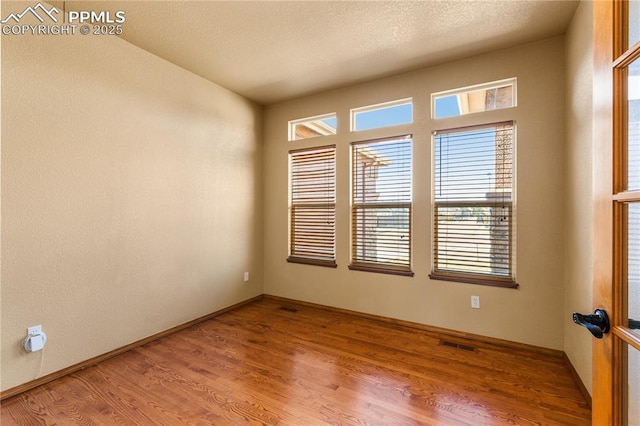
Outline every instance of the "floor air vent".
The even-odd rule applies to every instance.
[[[441,340],[441,345],[473,352],[476,350],[475,347],[468,345],[458,343],[450,341],[445,340]]]
[[[282,306],[278,309],[280,310],[292,313],[297,313],[298,311],[297,309],[285,306]]]

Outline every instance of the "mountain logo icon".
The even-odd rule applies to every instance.
[[[12,13],[0,22],[0,23],[5,24],[12,20],[16,23],[19,23],[22,18],[26,15],[31,14],[37,18],[43,24],[45,20],[41,14],[49,17],[54,23],[58,22],[56,17],[52,14],[60,12],[57,8],[53,7],[49,10],[44,6],[40,3],[39,3],[33,7],[29,6],[23,12],[16,14],[17,13]]]

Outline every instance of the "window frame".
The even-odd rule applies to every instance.
[[[375,104],[350,109],[350,132],[361,132],[372,131],[398,126],[406,126],[414,123],[413,97],[401,99]],[[411,121],[407,123],[399,123],[368,128],[366,129],[356,129],[357,114],[382,110],[399,106],[403,106],[405,105],[411,105]]]
[[[495,111],[517,107],[517,77],[514,77],[485,83],[437,92],[431,94],[431,118],[434,120],[442,120],[465,116],[485,113],[489,111]],[[484,90],[499,89],[508,86],[512,86],[512,105],[507,107],[465,113],[461,113],[457,115],[453,115],[441,117],[437,117],[436,100],[445,98]]]
[[[324,146],[316,146],[292,150],[288,151],[289,161],[289,189],[288,193],[289,199],[289,242],[287,262],[294,263],[337,268],[336,257],[336,241],[337,235],[336,228],[337,217],[336,206],[337,184],[337,150],[336,145],[326,145]],[[333,162],[332,169],[328,176],[333,178],[329,180],[329,191],[333,193],[333,198],[332,202],[304,202],[298,203],[294,201],[295,174],[294,167],[294,156],[306,153],[320,152],[323,151],[332,151]],[[296,247],[305,245],[303,244],[298,244],[296,229],[297,217],[296,212],[307,209],[312,210],[325,208],[332,209],[332,225],[331,233],[323,235],[322,238],[326,239],[328,234],[333,241],[331,247],[332,251],[332,256],[305,256],[298,253]],[[318,246],[320,245],[307,242],[307,246]]]
[[[497,122],[468,126],[450,128],[434,131],[432,137],[432,219],[431,223],[433,235],[430,279],[500,287],[518,289],[520,285],[516,283],[515,266],[515,255],[516,249],[515,226],[516,174],[516,137],[517,129],[515,120]],[[440,228],[438,217],[440,208],[460,208],[471,207],[488,208],[495,207],[496,203],[488,198],[484,200],[460,200],[452,201],[446,200],[440,201],[436,200],[436,150],[436,139],[438,135],[462,133],[485,129],[496,128],[503,126],[511,126],[511,142],[510,151],[511,161],[510,196],[508,201],[501,199],[502,208],[508,208],[508,239],[509,243],[508,266],[508,275],[490,273],[466,272],[438,267],[439,236]],[[491,236],[486,241],[493,241]],[[498,167],[494,162],[493,167]]]
[[[337,113],[333,112],[324,114],[292,120],[288,120],[288,141],[291,142],[302,141],[307,139],[311,139],[319,137],[332,136],[336,135],[338,132]],[[300,138],[296,138],[296,126],[302,124],[325,120],[332,118],[336,120],[335,132],[328,134],[320,134],[312,136]]]
[[[413,234],[413,222],[413,155],[414,139],[412,133],[395,136],[350,142],[351,166],[350,180],[351,198],[351,261],[348,267],[351,270],[407,276],[414,276],[412,269]],[[409,169],[410,182],[409,183],[410,201],[406,202],[356,202],[357,191],[355,187],[354,177],[356,156],[355,146],[372,145],[387,142],[404,140],[410,142],[411,159]],[[408,248],[407,252],[408,258],[406,265],[358,260],[358,249],[363,246],[359,242],[357,224],[359,211],[370,209],[388,209],[390,208],[408,209]]]

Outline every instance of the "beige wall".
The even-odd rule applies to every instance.
[[[500,51],[447,64],[270,106],[265,109],[264,164],[264,208],[265,293],[474,333],[556,349],[563,349],[564,296],[564,184],[565,104],[564,37],[559,37],[525,46]],[[431,130],[508,119],[517,120],[517,279],[521,288],[517,290],[429,280],[431,258]],[[406,132],[414,134],[414,153],[413,278],[354,271],[349,271],[349,141],[398,134]],[[290,149],[334,143],[338,146],[337,203],[337,269],[287,263],[288,206],[287,181],[287,154]],[[518,104],[516,108],[436,121],[430,119],[430,93],[510,77],[518,77]],[[349,108],[408,97],[414,98],[414,124],[380,131],[374,130],[352,135],[349,131]],[[287,120],[337,111],[338,135],[295,142],[287,142]],[[470,295],[481,296],[481,310],[470,309]]]
[[[1,385],[4,390],[127,344],[262,293],[261,135],[262,109],[239,96],[112,36],[2,36],[2,353]],[[20,348],[28,326],[41,324],[49,339],[43,352],[29,354]],[[243,271],[250,271],[250,282],[243,283]],[[26,4],[16,3],[19,12]],[[3,2],[4,15],[10,8]]]
[[[593,62],[592,47],[593,3],[581,1],[566,36],[567,122],[566,163],[565,238],[565,297],[563,319],[565,340],[564,350],[587,388],[591,393],[592,385],[592,353],[591,349],[592,338],[586,329],[577,326],[570,320],[572,312],[592,313],[592,246],[593,242],[592,227],[592,116],[593,112],[592,103]]]
[[[566,352],[586,385],[591,390],[591,337],[569,321],[571,311],[591,311],[591,2],[582,2],[565,39],[561,37],[266,107],[263,133],[261,109],[247,100],[114,37],[2,37],[2,160],[1,386],[4,390],[259,294],[266,293],[562,350]],[[515,290],[429,280],[431,244],[431,130],[512,119],[517,121],[517,279],[521,287]],[[405,133],[414,134],[414,223],[413,278],[349,271],[349,141]],[[338,211],[337,270],[287,263],[287,151],[291,149],[333,143],[338,145]],[[518,108],[443,120],[430,120],[429,93],[510,77],[518,77]],[[349,134],[349,108],[413,96],[414,125]],[[337,136],[288,143],[286,121],[327,112],[338,113],[339,129]],[[26,327],[41,323],[49,338],[45,351],[28,355],[21,349]],[[481,296],[481,310],[470,309],[470,295]],[[250,271],[250,282],[242,283],[242,272]],[[14,3],[16,10],[23,10],[26,3]]]

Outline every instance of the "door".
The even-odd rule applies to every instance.
[[[594,2],[594,193],[594,308],[602,308],[608,312],[611,325],[610,332],[600,339],[593,339],[593,426],[616,425],[640,426],[640,1],[607,0]]]

